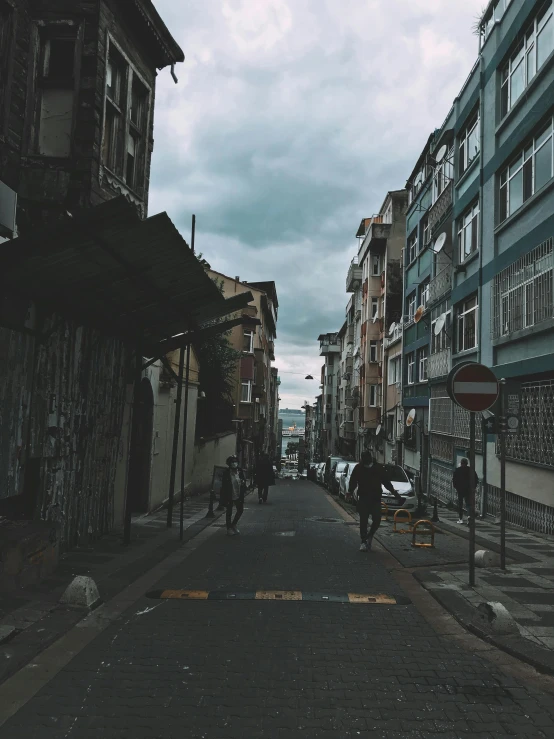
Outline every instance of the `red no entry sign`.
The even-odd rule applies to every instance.
[[[447,381],[447,387],[448,393],[452,400],[464,409],[475,412],[483,411],[492,407],[497,400],[499,393],[499,384],[494,374],[487,366],[474,362],[466,362],[453,368],[449,374]]]

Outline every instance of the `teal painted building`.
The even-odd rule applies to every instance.
[[[476,360],[492,368],[498,378],[510,378],[522,384],[522,413],[520,433],[507,437],[507,518],[514,523],[546,533],[554,533],[554,101],[554,2],[527,0],[497,0],[488,4],[481,21],[479,57],[442,127],[430,138],[428,163],[431,169],[429,209],[418,219],[426,218],[432,244],[428,300],[424,317],[416,327],[405,322],[404,337],[405,382],[404,405],[418,406],[420,382],[413,382],[413,353],[428,340],[427,380],[429,403],[428,491],[446,501],[453,501],[452,472],[468,449],[468,414],[453,406],[446,393],[445,377],[452,366],[464,360]],[[477,499],[484,515],[498,515],[500,495],[500,470],[496,438],[490,435],[482,442],[479,423],[477,471],[482,481]],[[405,297],[409,299],[425,271],[418,261],[405,263]],[[412,226],[418,216],[410,212],[409,222]],[[409,232],[405,250],[411,249]]]

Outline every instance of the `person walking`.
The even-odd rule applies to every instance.
[[[258,489],[259,504],[267,503],[269,486],[275,485],[275,476],[272,463],[267,453],[262,453],[256,469],[256,482]]]
[[[243,471],[239,467],[237,456],[230,456],[226,461],[228,468],[222,475],[221,496],[221,504],[225,506],[226,510],[226,524],[228,536],[238,535],[240,533],[237,527],[237,524],[241,517],[244,509],[244,498],[246,490],[246,482]],[[232,516],[234,507],[236,510],[234,518]]]
[[[469,524],[471,518],[474,514],[473,503],[474,497],[473,493],[479,482],[478,475],[474,472],[474,484],[472,489],[471,480],[471,471],[467,458],[462,458],[459,467],[455,469],[453,476],[453,484],[458,496],[458,505],[459,517],[458,524],[463,524],[464,502],[467,506],[468,516],[467,523]]]
[[[361,462],[354,467],[349,484],[349,493],[352,494],[358,487],[358,499],[357,508],[360,518],[360,536],[361,540],[360,551],[366,551],[371,550],[373,537],[381,522],[381,505],[382,485],[388,490],[399,500],[402,500],[388,479],[382,466],[374,462],[372,452],[364,451],[361,456]],[[368,535],[368,525],[369,515],[372,515],[372,524]]]

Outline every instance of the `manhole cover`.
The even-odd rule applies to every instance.
[[[295,536],[296,532],[297,531],[283,531],[281,532],[275,532],[275,535],[278,536],[283,536],[290,537]]]
[[[312,517],[308,519],[306,519],[314,522],[329,523],[344,523],[346,522],[342,519],[325,517]]]

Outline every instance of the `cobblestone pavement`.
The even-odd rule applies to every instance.
[[[507,568],[503,573],[499,568],[477,569],[475,587],[468,585],[468,526],[456,524],[458,514],[446,508],[440,508],[434,549],[414,549],[411,545],[411,536],[394,534],[391,520],[384,522],[376,537],[382,544],[403,566],[412,568],[429,567],[428,576],[422,574],[419,578],[430,591],[447,589],[462,596],[472,608],[485,601],[501,602],[517,622],[521,635],[535,644],[554,651],[554,544],[550,537],[509,527],[506,534]],[[499,525],[487,520],[477,520],[477,539],[476,550],[485,549],[499,551],[500,534]],[[342,504],[356,518],[354,506]]]
[[[532,680],[523,683],[480,655],[440,636],[413,605],[342,604],[329,602],[258,600],[156,600],[142,597],[83,649],[0,729],[8,739],[120,739],[226,738],[346,739],[369,736],[390,739],[422,739],[432,737],[554,737],[554,699]],[[387,571],[380,552],[359,553],[356,527],[344,519],[320,488],[309,482],[284,481],[271,491],[268,506],[248,498],[240,536],[228,537],[218,525],[188,557],[156,583],[156,589],[241,590],[291,590],[307,592],[387,593],[405,604],[406,593]]]
[[[133,517],[130,546],[125,548],[122,543],[122,530],[116,530],[85,548],[75,549],[61,556],[58,568],[52,577],[14,592],[0,595],[0,683],[22,665],[64,633],[82,618],[82,613],[59,605],[59,599],[67,586],[76,575],[92,576],[98,586],[101,598],[106,602],[157,561],[161,560],[179,546],[180,503],[176,502],[173,512],[171,530],[166,528],[167,510],[163,509],[153,514]],[[209,494],[184,500],[184,529],[186,539],[209,522],[205,518],[209,503]]]

